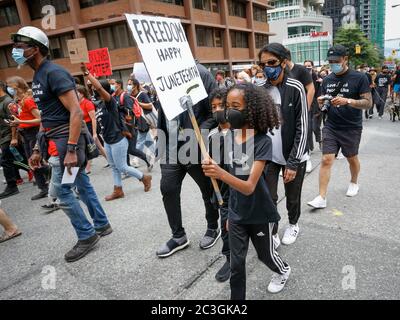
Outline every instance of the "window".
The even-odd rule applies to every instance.
[[[258,49],[263,48],[267,43],[268,45],[269,39],[268,35],[260,34],[255,34],[255,38],[256,48]]]
[[[56,13],[57,14],[61,14],[69,11],[68,0],[52,0],[54,1],[46,0],[33,0],[31,1],[27,1],[29,12],[32,20],[39,19],[40,19],[45,15],[43,14],[42,13],[42,8],[47,5],[51,5],[55,7]]]
[[[17,8],[16,8],[15,4],[8,4],[8,5],[0,7],[0,27],[2,27],[20,24],[20,20],[18,14]]]
[[[182,6],[184,5],[183,2],[183,0],[156,0],[156,1],[168,3]]]
[[[88,30],[86,32],[86,36],[88,48],[90,50],[107,47],[111,50],[122,48],[131,47],[135,46],[135,43],[130,32],[125,24],[118,24],[113,26],[103,28]]]
[[[257,7],[259,6],[254,6],[253,11],[253,16],[254,20],[261,22],[267,22],[267,10],[265,8]]]
[[[197,45],[200,47],[221,47],[223,46],[223,42],[222,31],[218,29],[209,28],[205,27],[196,27]]]
[[[11,51],[12,53],[12,46],[8,46],[6,47],[0,48],[0,69],[2,69],[12,67],[16,67],[17,65],[15,62],[12,58]]]
[[[234,16],[245,18],[246,18],[246,3],[244,2],[233,0],[228,0],[229,15]]]
[[[85,8],[90,7],[107,3],[117,1],[115,0],[80,0],[80,8]]]
[[[67,46],[67,40],[72,39],[73,39],[73,34],[68,34],[60,36],[52,37],[49,38],[50,46],[50,55],[51,59],[57,59],[69,57],[69,54]]]
[[[193,0],[193,7],[197,9],[214,12],[219,12],[219,0]]]
[[[248,38],[248,34],[245,32],[234,31],[230,31],[230,33],[232,45],[233,48],[249,48]]]

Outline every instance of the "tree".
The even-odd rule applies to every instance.
[[[353,25],[349,27],[339,28],[336,34],[334,41],[335,45],[339,44],[344,46],[348,49],[350,65],[354,67],[358,65],[364,64],[368,64],[370,66],[380,66],[382,62],[383,58],[380,53],[379,49],[375,48],[373,44],[364,34],[357,25]],[[356,55],[356,45],[359,45],[361,48],[361,53]]]

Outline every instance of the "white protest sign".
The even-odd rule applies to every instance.
[[[179,99],[187,94],[187,90],[193,86],[199,85],[189,93],[194,105],[208,96],[203,84],[187,40],[184,29],[179,19],[175,19],[151,16],[130,14],[126,14],[126,18],[142,56],[148,72],[156,90],[164,112],[168,120],[171,120],[181,113],[185,111],[180,104]]]
[[[141,83],[151,83],[151,80],[149,75],[144,64],[145,63],[139,62],[141,63],[134,63],[133,72],[135,78]]]

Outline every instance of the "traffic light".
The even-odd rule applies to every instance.
[[[361,46],[357,44],[355,47],[355,54],[361,54]]]

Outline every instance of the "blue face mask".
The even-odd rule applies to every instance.
[[[272,80],[274,81],[278,79],[282,71],[282,69],[281,65],[275,67],[271,67],[267,66],[263,68],[265,69],[263,70],[265,75],[268,80]]]
[[[14,88],[8,87],[7,86],[7,91],[10,96],[13,97],[15,96],[16,92]]]
[[[330,64],[331,69],[333,73],[337,74],[342,72],[343,71],[343,67],[342,64],[338,63],[334,63]]]
[[[130,95],[132,93],[133,87],[132,85],[127,85],[127,91]]]
[[[115,92],[116,87],[114,86],[116,85],[110,85],[110,88],[112,92]]]
[[[15,62],[19,65],[22,65],[26,63],[27,59],[27,58],[24,57],[24,49],[18,48],[13,48],[12,53],[12,57]]]

